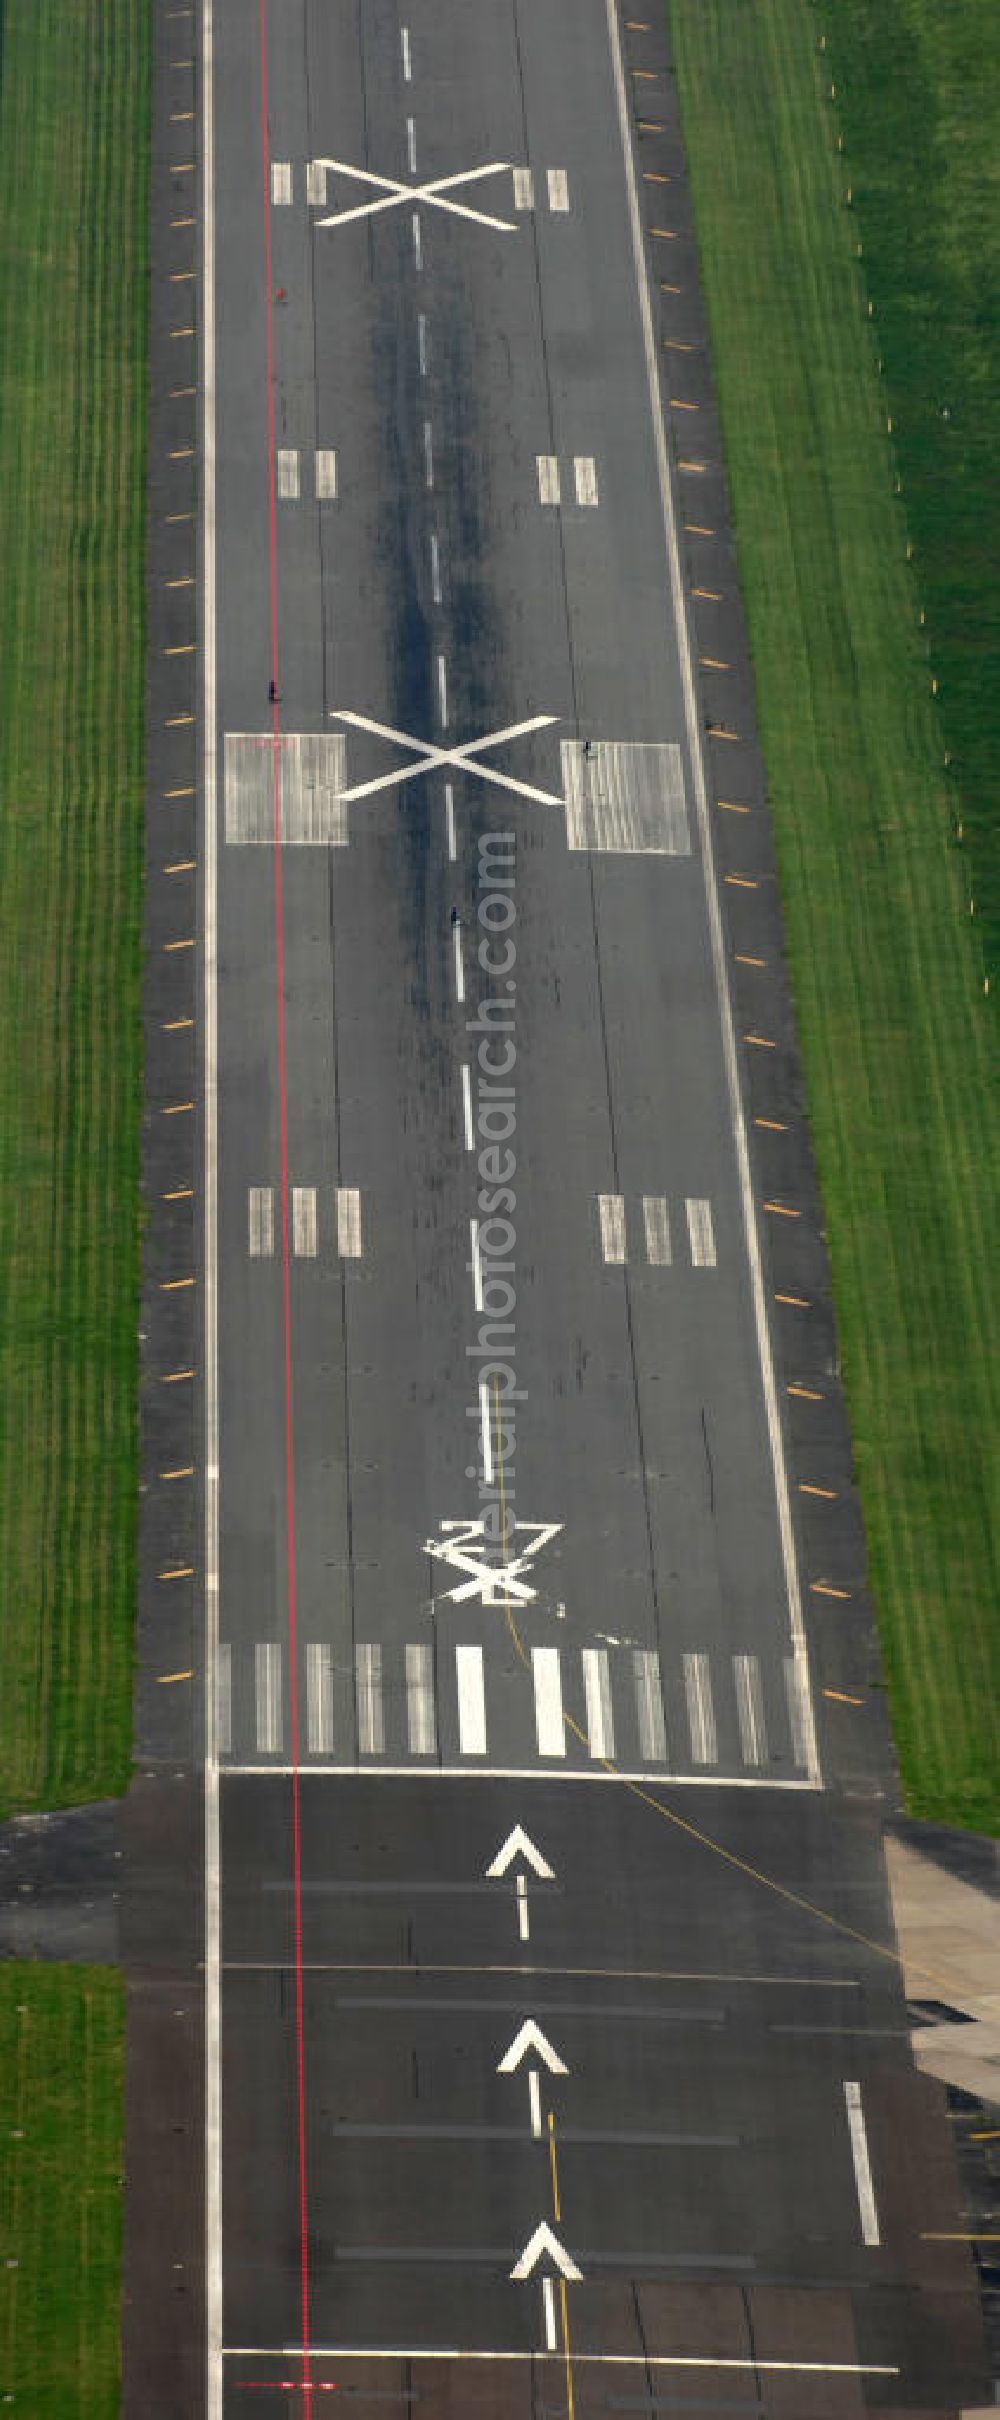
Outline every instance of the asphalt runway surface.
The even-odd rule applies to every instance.
[[[697,287],[663,30],[600,0],[205,1],[200,10],[200,784],[205,1636],[195,1635],[200,1718],[158,1747],[205,1763],[205,2407],[210,2417],[322,2410],[326,2396],[488,2414],[719,2410],[783,2417],[955,2412],[987,2391],[973,2270],[962,2226],[942,2095],[913,2072],[886,1901],[879,1822],[895,1791],[871,1645],[852,1587],[859,1538],[827,1313],[790,1348],[775,1307],[806,1314],[815,1219],[775,1245],[765,1218],[815,1211],[802,1124],[765,1201],[759,1154],[794,1121],[759,1115],[745,987],[770,961],[733,942],[740,893],[761,889],[781,957],[711,399],[679,396],[695,334],[664,339],[661,307]],[[767,1032],[794,1098],[794,1039],[780,988]],[[731,872],[729,815],[747,814],[745,872]],[[820,1406],[805,1478],[797,1428],[802,1403]],[[694,453],[675,434],[682,409],[701,414]]]

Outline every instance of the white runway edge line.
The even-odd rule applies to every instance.
[[[844,2092],[862,2231],[863,2242],[868,2246],[878,2246],[881,2240],[861,2097],[860,2082],[853,2080],[844,2082]]]
[[[204,1806],[205,1935],[205,2239],[206,2420],[223,2420],[222,2176],[220,1985],[220,1839],[218,1697],[219,1657],[218,1148],[217,879],[218,875],[216,501],[216,334],[214,146],[214,0],[201,0],[202,390],[202,483],[203,591],[202,638],[202,968],[204,1055],[204,1230],[204,1543],[205,1565],[204,1638],[205,1801]]]
[[[219,1754],[230,1754],[232,1746],[232,1652],[230,1643],[219,1643],[217,1659],[216,1715],[216,1735]]]
[[[753,1195],[723,933],[690,634],[659,379],[659,360],[652,319],[627,88],[616,0],[605,0],[609,45],[617,105],[632,238],[633,262],[642,325],[666,547],[684,691],[685,713],[705,877],[705,892],[741,1197],[763,1389],[773,1468],[793,1653],[799,1671],[802,1722],[809,1780],[818,1787],[822,1780],[811,1699],[801,1595],[768,1324],[762,1260]]]

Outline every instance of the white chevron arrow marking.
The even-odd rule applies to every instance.
[[[535,2230],[510,2275],[512,2280],[522,2281],[528,2278],[544,2254],[567,2281],[580,2282],[582,2274],[546,2222],[542,2220]]]
[[[533,1842],[520,1825],[516,1825],[485,1870],[488,1878],[501,1878],[508,1870],[517,1857],[521,1856],[539,1878],[554,1880],[553,1871]]]
[[[553,2048],[535,2021],[529,2019],[523,2024],[506,2052],[498,2064],[497,2072],[504,2074],[513,2073],[526,2053],[532,2048],[553,2074],[567,2075],[569,2071],[567,2065]]]

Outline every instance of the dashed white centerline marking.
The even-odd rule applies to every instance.
[[[271,197],[273,205],[291,205],[293,196],[291,163],[274,160],[271,165]]]
[[[277,484],[279,500],[297,500],[300,493],[299,455],[298,449],[277,449]]]
[[[706,1199],[686,1199],[686,1211],[692,1264],[696,1267],[715,1267],[717,1258],[711,1203]]]
[[[586,1710],[586,1724],[589,1752],[593,1759],[608,1761],[614,1758],[614,1738],[609,1663],[606,1649],[582,1649],[582,1657]]]
[[[415,129],[413,116],[408,116],[406,121],[408,164],[410,173],[415,175],[417,167]]]
[[[310,1754],[332,1754],[334,1745],[332,1674],[332,1650],[325,1642],[311,1642],[306,1644],[306,1707],[307,1749]]]
[[[431,1647],[423,1642],[405,1646],[408,1736],[411,1753],[418,1755],[434,1755],[437,1746],[433,1682],[433,1661]]]
[[[448,705],[447,672],[446,661],[442,653],[436,656],[436,671],[439,717],[443,729],[447,729],[449,720]]]
[[[596,508],[599,500],[597,475],[594,458],[583,456],[574,457],[574,468],[576,499],[578,506]]]
[[[433,440],[432,423],[426,419],[423,424],[423,436],[425,463],[425,484],[428,490],[433,489],[434,481]]]
[[[465,1147],[471,1151],[475,1148],[475,1143],[473,1119],[470,1070],[467,1064],[463,1064],[461,1074]]]
[[[363,1250],[362,1240],[360,1191],[356,1188],[337,1188],[335,1196],[338,1253],[344,1258],[360,1258]]]
[[[456,920],[452,927],[455,970],[456,995],[459,1003],[463,1003],[465,998],[465,987],[461,923]]]
[[[417,327],[418,337],[418,358],[419,372],[422,377],[426,376],[428,361],[427,322],[426,316],[422,313],[418,315]]]
[[[539,494],[540,503],[551,507],[560,503],[560,476],[557,456],[540,454],[536,457]]]
[[[482,1380],[479,1387],[483,1478],[487,1485],[492,1485],[494,1475],[491,1434],[491,1415],[488,1383]]]
[[[566,1734],[563,1716],[559,1649],[547,1647],[534,1647],[531,1652],[534,1690],[536,1735],[539,1755],[547,1757],[564,1757],[566,1753]]]
[[[712,1699],[708,1656],[701,1653],[690,1653],[683,1656],[683,1667],[693,1761],[702,1764],[716,1764],[718,1756],[716,1728]]]
[[[456,1680],[458,1703],[459,1745],[462,1754],[484,1756],[487,1749],[485,1715],[483,1652],[480,1645],[459,1645],[455,1649]]]
[[[412,82],[412,65],[409,28],[403,25],[400,30],[403,77],[407,83]]]
[[[439,606],[442,601],[439,540],[436,533],[432,533],[429,540],[431,571],[432,597],[434,603]]]
[[[861,2090],[859,2081],[844,2081],[844,2091],[862,2230],[862,2238],[866,2245],[877,2246],[881,2241],[861,2098]]]
[[[671,1247],[668,1206],[666,1197],[651,1197],[643,1196],[643,1206],[647,1259],[651,1265],[669,1266],[671,1262]]]
[[[457,849],[453,787],[448,783],[445,787],[445,803],[448,856],[450,861],[456,861]]]
[[[548,169],[547,174],[548,199],[550,211],[558,213],[566,213],[570,208],[567,171],[560,169]]]
[[[418,273],[422,268],[422,240],[420,214],[415,210],[412,215],[412,232],[415,262]]]
[[[534,206],[533,172],[527,167],[513,167],[514,203],[515,209],[521,211],[531,211]]]
[[[479,1240],[479,1223],[477,1219],[470,1219],[471,1254],[471,1271],[473,1275],[475,1309],[480,1313],[483,1309],[482,1267]]]
[[[278,1642],[266,1642],[255,1645],[256,1736],[258,1753],[275,1755],[282,1749],[282,1695],[281,1648]]]
[[[315,1188],[296,1187],[292,1189],[291,1203],[292,1211],[292,1252],[299,1257],[317,1257],[317,1200]]]
[[[606,1262],[620,1264],[625,1263],[627,1250],[624,1199],[621,1195],[602,1195],[598,1196],[599,1216],[603,1256]]]
[[[337,498],[337,455],[335,449],[317,449],[315,456],[315,491],[317,500],[331,500]]]
[[[542,2134],[542,2117],[539,2072],[532,2067],[528,2072],[529,2115],[532,2137],[538,2140]]]
[[[553,2353],[557,2348],[556,2320],[553,2279],[547,2276],[541,2280],[544,2333],[546,2350]]]
[[[515,1888],[519,1936],[522,1942],[527,1942],[530,1937],[530,1923],[526,1876],[519,1871],[515,1878]]]
[[[274,1248],[273,1190],[269,1187],[250,1187],[248,1194],[248,1234],[249,1256],[255,1258],[272,1257]]]

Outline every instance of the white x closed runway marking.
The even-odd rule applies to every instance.
[[[564,807],[564,798],[520,781],[482,762],[482,751],[554,724],[561,718],[544,713],[479,739],[448,748],[429,744],[368,717],[346,710],[330,710],[332,719],[383,738],[414,752],[414,761],[397,772],[388,773],[340,793],[340,804],[352,803],[398,785],[443,766],[460,769],[539,804]]]
[[[315,167],[378,188],[382,197],[350,209],[325,215],[315,222],[320,227],[340,226],[375,215],[406,203],[423,202],[492,229],[507,232],[518,232],[517,223],[489,214],[451,198],[454,189],[499,174],[510,173],[510,163],[497,162],[422,184],[406,184],[339,161],[322,159],[312,163]]]
[[[561,1530],[563,1524],[514,1521],[513,1530],[526,1541],[504,1564],[490,1563],[483,1551],[486,1531],[485,1518],[469,1521],[447,1520],[441,1521],[442,1538],[425,1540],[425,1552],[472,1577],[446,1592],[447,1598],[457,1603],[479,1596],[485,1605],[502,1604],[506,1599],[528,1604],[538,1595],[536,1589],[520,1577],[525,1568]]]

